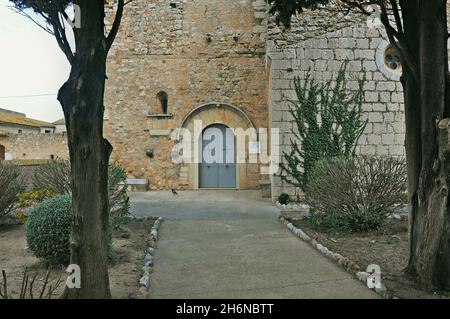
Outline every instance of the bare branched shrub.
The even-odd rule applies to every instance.
[[[18,200],[17,194],[21,192],[25,189],[25,184],[21,176],[20,170],[18,166],[10,164],[0,161],[0,220],[10,212],[13,207],[14,203]]]
[[[127,174],[121,166],[114,164],[110,164],[108,171],[108,189],[111,221],[114,228],[119,228],[123,223],[129,214],[129,198],[127,195],[128,186],[126,182]],[[35,172],[33,179],[33,186],[37,189],[45,189],[56,194],[71,194],[71,170],[70,161],[58,159],[58,160],[49,161],[48,163],[40,166]]]
[[[319,161],[313,171],[306,192],[307,203],[318,213],[315,218],[315,222],[331,229],[347,231],[367,231],[382,226],[388,214],[393,212],[402,202],[406,188],[406,165],[403,159],[387,157],[356,156],[348,158],[340,157],[328,160]]]
[[[50,299],[54,297],[56,291],[62,282],[61,277],[55,280],[50,280],[51,271],[48,270],[39,288],[35,284],[38,277],[37,273],[32,276],[28,274],[27,270],[24,271],[22,279],[20,291],[18,295],[13,295],[9,293],[8,288],[8,281],[7,276],[5,270],[2,270],[2,281],[0,281],[0,299]]]
[[[56,160],[50,161],[40,166],[36,169],[32,178],[33,187],[36,189],[48,190],[49,191],[56,194],[69,194],[71,191],[71,178],[70,174],[71,170],[69,161],[63,160]]]

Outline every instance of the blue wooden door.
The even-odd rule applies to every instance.
[[[236,171],[235,140],[233,132],[225,126],[220,124],[212,125],[205,129],[202,135],[201,152],[201,158],[199,166],[199,183],[201,188],[236,188]]]

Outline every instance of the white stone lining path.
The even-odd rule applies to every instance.
[[[344,268],[348,272],[353,275],[359,280],[366,284],[370,278],[371,274],[367,272],[360,271],[360,266],[348,258],[341,255],[333,252],[307,235],[303,230],[295,226],[287,220],[282,216],[280,214],[279,219],[293,234],[301,239],[305,242],[309,243],[312,247],[316,249],[325,256],[336,263]],[[373,290],[382,297],[388,299],[392,299],[393,297],[387,290],[385,286],[381,283]]]
[[[150,276],[153,271],[153,257],[155,252],[156,244],[158,238],[160,226],[163,219],[162,217],[159,217],[154,223],[150,231],[147,242],[147,246],[145,251],[146,253],[144,259],[143,273],[138,283],[142,286],[141,289],[141,293],[146,293],[150,285]]]

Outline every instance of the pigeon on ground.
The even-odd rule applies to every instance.
[[[178,195],[177,191],[175,189],[171,189],[173,195]]]

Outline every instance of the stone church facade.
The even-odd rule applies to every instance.
[[[273,141],[282,152],[289,150],[289,140],[292,135],[293,120],[288,110],[290,99],[295,99],[293,80],[296,75],[304,79],[309,69],[316,80],[328,80],[334,77],[342,63],[348,59],[348,89],[356,89],[358,80],[363,76],[367,79],[364,114],[369,123],[358,145],[358,152],[366,154],[404,156],[404,119],[401,86],[399,82],[401,65],[392,68],[385,62],[389,45],[382,31],[367,26],[365,17],[325,12],[319,10],[307,12],[294,20],[291,30],[280,30],[267,15],[267,6],[265,0],[206,0],[184,1],[153,0],[149,1],[135,1],[129,4],[121,30],[110,57],[108,67],[105,131],[115,148],[112,159],[124,165],[131,176],[148,179],[150,188],[178,188],[195,189],[202,188],[199,164],[174,164],[171,157],[172,148],[177,141],[170,134],[179,127],[192,128],[195,120],[203,120],[203,128],[219,123],[229,127],[280,129],[280,141]],[[256,189],[262,181],[270,180],[274,199],[282,192],[295,193],[291,186],[283,184],[278,176],[261,174],[260,164],[237,164],[235,189]]]
[[[294,122],[289,112],[289,100],[295,99],[294,77],[305,79],[308,70],[317,81],[333,79],[344,61],[348,61],[348,89],[356,89],[359,78],[366,77],[364,115],[369,122],[356,150],[363,154],[404,156],[404,142],[405,136],[402,87],[400,83],[401,65],[381,29],[369,27],[365,17],[321,10],[309,11],[295,18],[291,29],[283,30],[275,25],[272,17],[268,17],[266,0],[134,0],[127,5],[120,31],[111,51],[108,62],[108,77],[105,98],[105,134],[114,147],[111,160],[124,166],[130,178],[148,180],[148,189],[189,189],[212,188],[256,189],[270,185],[273,199],[283,192],[294,194],[296,190],[282,182],[276,175],[262,173],[262,169],[269,164],[259,161],[248,163],[252,154],[262,153],[265,143],[270,151],[288,151]],[[181,143],[194,154],[202,153],[198,146],[207,147],[202,139],[227,128],[235,128],[257,132],[246,137],[243,162],[232,161],[221,166],[179,162],[173,148]],[[266,144],[260,130],[279,130],[280,135]],[[199,128],[199,135],[188,140],[176,133],[181,127],[191,132]],[[236,141],[227,141],[223,147],[224,154],[237,145]],[[272,161],[280,161],[283,157],[279,156]]]
[[[132,177],[148,179],[150,189],[175,188],[187,189],[218,188],[257,189],[261,178],[258,163],[229,165],[222,167],[202,167],[197,163],[174,163],[172,153],[175,143],[180,142],[173,134],[178,127],[193,130],[195,121],[202,121],[202,130],[211,126],[247,129],[268,128],[269,122],[266,71],[266,5],[264,1],[208,0],[185,1],[153,0],[132,1],[127,7],[121,29],[110,54],[106,98],[105,133],[115,148],[111,160],[120,162]],[[233,175],[228,183],[221,182]]]

